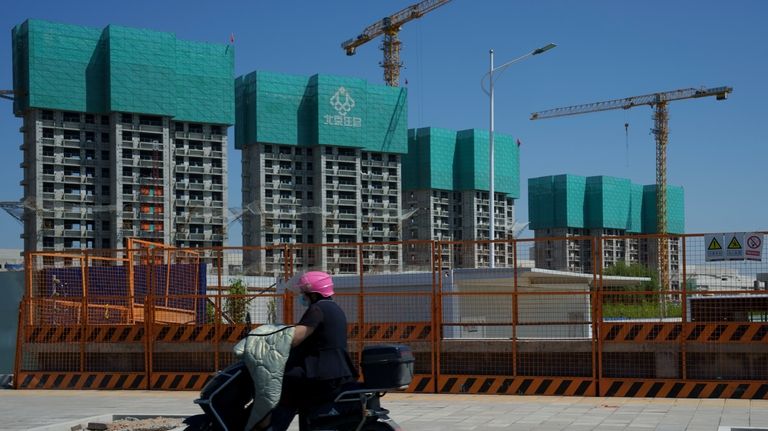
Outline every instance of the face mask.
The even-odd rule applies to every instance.
[[[300,304],[305,307],[308,307],[310,304],[310,302],[307,296],[308,295],[302,294],[299,299]]]

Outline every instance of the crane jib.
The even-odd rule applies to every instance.
[[[723,100],[727,98],[727,95],[733,91],[732,87],[724,86],[719,87],[707,88],[689,88],[630,97],[626,98],[558,108],[532,113],[530,119],[533,120],[550,118],[616,109],[629,109],[636,106],[645,105],[654,105],[661,102],[667,102],[677,100],[715,96],[717,100]]]

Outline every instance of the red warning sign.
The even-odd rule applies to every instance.
[[[745,255],[745,259],[755,261],[761,261],[762,254],[763,238],[763,234],[759,233],[750,232],[745,234],[745,249],[744,251]]]

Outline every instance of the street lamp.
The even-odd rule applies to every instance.
[[[489,232],[490,247],[489,248],[489,268],[495,268],[495,249],[493,241],[495,240],[495,211],[494,156],[494,73],[503,72],[507,67],[528,57],[541,54],[556,47],[555,43],[550,43],[526,54],[505,63],[497,67],[494,67],[494,52],[492,48],[489,52],[490,54],[490,65],[489,72],[483,76],[481,83],[481,87],[486,94],[490,96],[490,118],[489,141]],[[484,88],[484,82],[487,77],[489,80],[489,91]]]

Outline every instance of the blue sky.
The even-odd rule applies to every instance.
[[[558,44],[557,49],[512,66],[499,78],[496,88],[496,130],[521,139],[521,195],[517,208],[518,220],[527,221],[527,178],[562,173],[627,177],[636,183],[650,184],[655,182],[655,146],[652,134],[652,109],[645,107],[534,122],[527,120],[532,111],[690,87],[732,85],[735,91],[726,102],[711,98],[671,102],[668,183],[684,186],[687,232],[765,230],[768,211],[768,128],[765,122],[768,101],[768,2],[756,0],[732,1],[561,1],[455,0],[424,17],[405,26],[401,32],[404,67],[401,81],[409,80],[409,127],[489,128],[488,97],[480,90],[480,80],[488,67],[488,49],[495,49],[497,65],[552,41]],[[115,24],[172,32],[183,39],[227,44],[230,33],[235,35],[235,72],[238,76],[257,69],[303,75],[322,73],[360,77],[375,83],[383,81],[377,40],[369,43],[347,58],[339,43],[358,34],[365,26],[417,0],[337,0],[319,1],[267,0],[217,2],[136,0],[129,2],[85,1],[27,1],[3,9],[0,28],[5,29],[0,45],[0,89],[12,88],[10,29],[29,17],[96,27]],[[13,116],[11,103],[0,99],[0,140],[8,151],[0,160],[0,200],[18,200],[21,196],[21,121]],[[0,248],[22,248],[21,225],[5,214],[0,214]],[[229,205],[240,206],[240,153],[230,145]],[[239,225],[231,224],[229,244],[241,244]],[[629,123],[627,140],[624,124]]]

